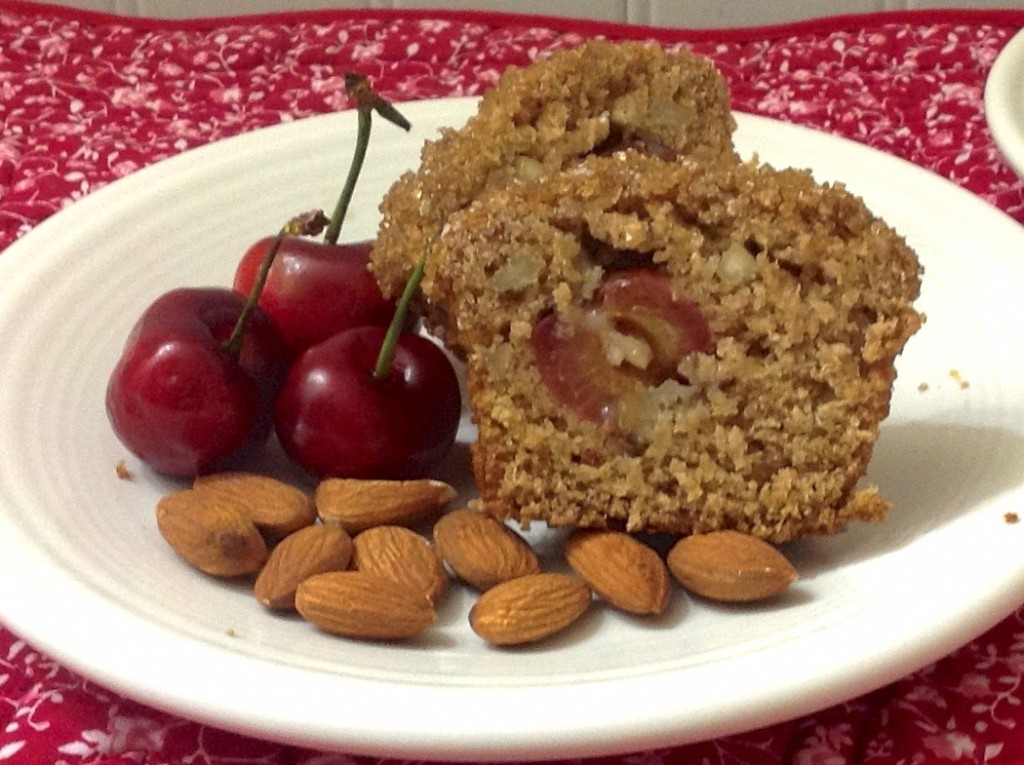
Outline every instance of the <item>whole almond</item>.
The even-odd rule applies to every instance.
[[[485,513],[467,509],[458,509],[445,514],[434,525],[433,536],[438,552],[459,578],[480,590],[486,590],[501,582],[536,573],[540,570],[538,558],[526,541],[501,521]]]
[[[560,632],[577,620],[590,607],[591,591],[583,581],[574,576],[558,573],[537,573],[504,582],[493,587],[482,594],[471,610],[469,617],[471,627],[478,635],[491,644],[505,646],[518,645],[537,641]]]
[[[318,485],[315,495],[316,508],[322,520],[339,524],[351,534],[356,534],[368,528],[381,525],[409,525],[432,518],[456,496],[454,488],[446,483],[431,479],[420,479],[404,481],[331,478],[324,480]]]
[[[570,566],[600,597],[618,609],[635,614],[659,614],[664,612],[669,603],[673,585],[667,566],[654,550],[625,532],[581,529],[574,532],[566,539],[565,556]]]
[[[213,576],[224,577],[240,576],[258,571],[267,559],[268,551],[265,541],[254,523],[231,502],[187,488],[161,498],[156,507],[156,518],[159,532],[179,556],[198,569]]]
[[[346,569],[351,561],[353,547],[352,540],[345,530],[335,525],[314,524],[293,532],[282,540],[271,552],[268,560],[258,575],[254,587],[254,595],[260,603],[272,609],[294,609],[296,589],[301,581],[315,574]]]
[[[436,620],[435,610],[425,597],[411,589],[387,579],[361,571],[342,571],[319,574],[306,579],[298,585],[295,602],[296,608],[302,617],[325,632],[348,637],[371,640],[391,640],[411,637],[423,631]]]
[[[423,593],[431,603],[436,605],[446,588],[448,577],[440,557],[434,548],[426,538],[412,530],[401,526],[378,526],[363,531],[354,538],[353,565],[355,569],[386,578]]]
[[[248,472],[230,471],[201,476],[195,479],[192,488],[220,497],[223,501],[234,503],[259,529],[272,536],[281,537],[316,522],[316,510],[311,497],[299,488],[273,477]]]
[[[691,592],[715,600],[737,602],[756,601],[776,595],[797,579],[797,571],[777,549],[763,540],[737,531],[726,530],[684,537],[673,546],[667,557],[668,566],[674,577]]]

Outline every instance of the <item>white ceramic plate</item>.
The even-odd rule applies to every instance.
[[[1010,165],[1020,176],[1024,178],[1024,30],[1020,30],[1005,46],[994,63],[986,83],[984,97],[986,118],[995,141]]]
[[[297,619],[269,616],[240,587],[205,578],[185,567],[158,537],[153,516],[154,501],[174,484],[140,468],[135,482],[115,479],[114,464],[127,455],[106,424],[103,389],[129,327],[146,304],[173,285],[229,284],[235,261],[249,242],[281,226],[283,215],[332,204],[355,135],[353,114],[339,114],[276,127],[189,152],[106,187],[43,223],[0,256],[0,619],[12,630],[90,678],[152,705],[247,734],[321,748],[399,757],[502,760],[624,752],[715,737],[801,715],[873,689],[945,654],[993,625],[1024,601],[1024,523],[1009,526],[1003,514],[1024,511],[1024,357],[1019,352],[1019,303],[1024,290],[1024,230],[997,210],[919,168],[852,143],[772,121],[740,115],[739,146],[779,166],[812,166],[820,179],[843,179],[909,238],[927,268],[920,305],[929,320],[901,358],[893,405],[870,467],[870,477],[896,505],[889,523],[857,526],[838,538],[800,541],[786,548],[804,576],[781,601],[758,607],[721,607],[678,596],[666,617],[647,623],[596,607],[565,637],[525,650],[494,650],[477,640],[465,622],[471,596],[458,588],[441,609],[440,623],[419,641],[397,645],[366,644],[327,637]],[[415,130],[407,136],[379,120],[348,236],[372,236],[378,200],[399,172],[416,164],[421,143],[443,125],[460,124],[474,107],[470,100],[407,104]],[[953,368],[970,384],[965,390],[949,373]]]

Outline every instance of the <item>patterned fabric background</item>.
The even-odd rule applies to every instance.
[[[201,22],[128,21],[0,1],[0,249],[57,211],[101,186],[191,147],[280,122],[348,108],[341,75],[353,67],[372,77],[379,92],[396,101],[479,94],[509,65],[520,65],[598,33],[612,39],[653,37],[668,46],[685,45],[714,59],[731,84],[735,108],[830,131],[905,158],[961,184],[1024,223],[1024,187],[1000,157],[986,126],[983,109],[984,79],[1001,48],[1024,23],[1022,12],[912,13],[829,20],[781,27],[721,32],[646,29],[522,17],[429,13],[337,12]],[[752,764],[837,765],[851,763],[1024,762],[1020,685],[1024,674],[1024,608],[985,635],[945,659],[861,699],[767,729],[708,743],[596,761],[625,765]],[[110,765],[184,763],[219,765],[335,765],[386,761],[311,752],[233,735],[157,712],[83,680],[0,627],[0,762]]]

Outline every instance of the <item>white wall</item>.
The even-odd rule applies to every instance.
[[[202,17],[267,12],[283,10],[366,7],[383,8],[429,8],[476,9],[545,14],[663,26],[698,27],[721,27],[777,23],[842,13],[858,13],[909,8],[1024,8],[1024,0],[449,0],[445,2],[422,0],[289,0],[40,0],[48,3],[123,14],[167,18]]]

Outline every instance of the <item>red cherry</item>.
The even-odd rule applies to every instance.
[[[106,395],[107,414],[116,435],[127,448],[158,472],[189,478],[211,470],[265,441],[272,423],[272,402],[286,371],[287,351],[270,318],[258,309],[250,315],[237,357],[225,347],[247,300],[230,290],[217,288],[186,288],[168,292],[152,303],[135,324],[109,380]]]
[[[273,319],[294,355],[342,331],[363,325],[388,326],[395,309],[394,301],[384,298],[369,268],[369,258],[373,243],[333,244],[300,237],[284,237],[279,248],[260,296],[259,304]],[[238,263],[234,279],[234,289],[245,296],[249,294],[275,237],[267,237],[253,244]]]
[[[544,386],[556,401],[585,420],[598,423],[608,420],[623,397],[645,385],[656,385],[676,375],[679,362],[692,352],[713,353],[716,346],[710,326],[697,305],[684,297],[675,295],[669,275],[654,269],[636,268],[613,272],[601,286],[593,306],[566,314],[549,313],[539,318],[532,331],[531,344],[534,360]],[[610,336],[613,331],[639,341],[650,353],[643,367],[627,363],[613,364],[609,359]]]
[[[674,374],[680,360],[692,352],[713,353],[715,349],[713,334],[707,321],[697,304],[683,297],[674,294],[670,278],[663,272],[647,268],[635,268],[611,273],[600,288],[599,301],[600,308],[620,331],[639,336],[651,345],[653,356],[651,373],[663,380]]]
[[[277,398],[275,423],[278,437],[287,454],[304,468],[319,477],[392,478],[421,477],[441,461],[454,442],[461,414],[461,400],[456,373],[443,350],[422,336],[406,333],[399,335],[387,374],[379,378],[374,373],[387,331],[377,327],[363,327],[343,332],[307,350],[293,365]]]

